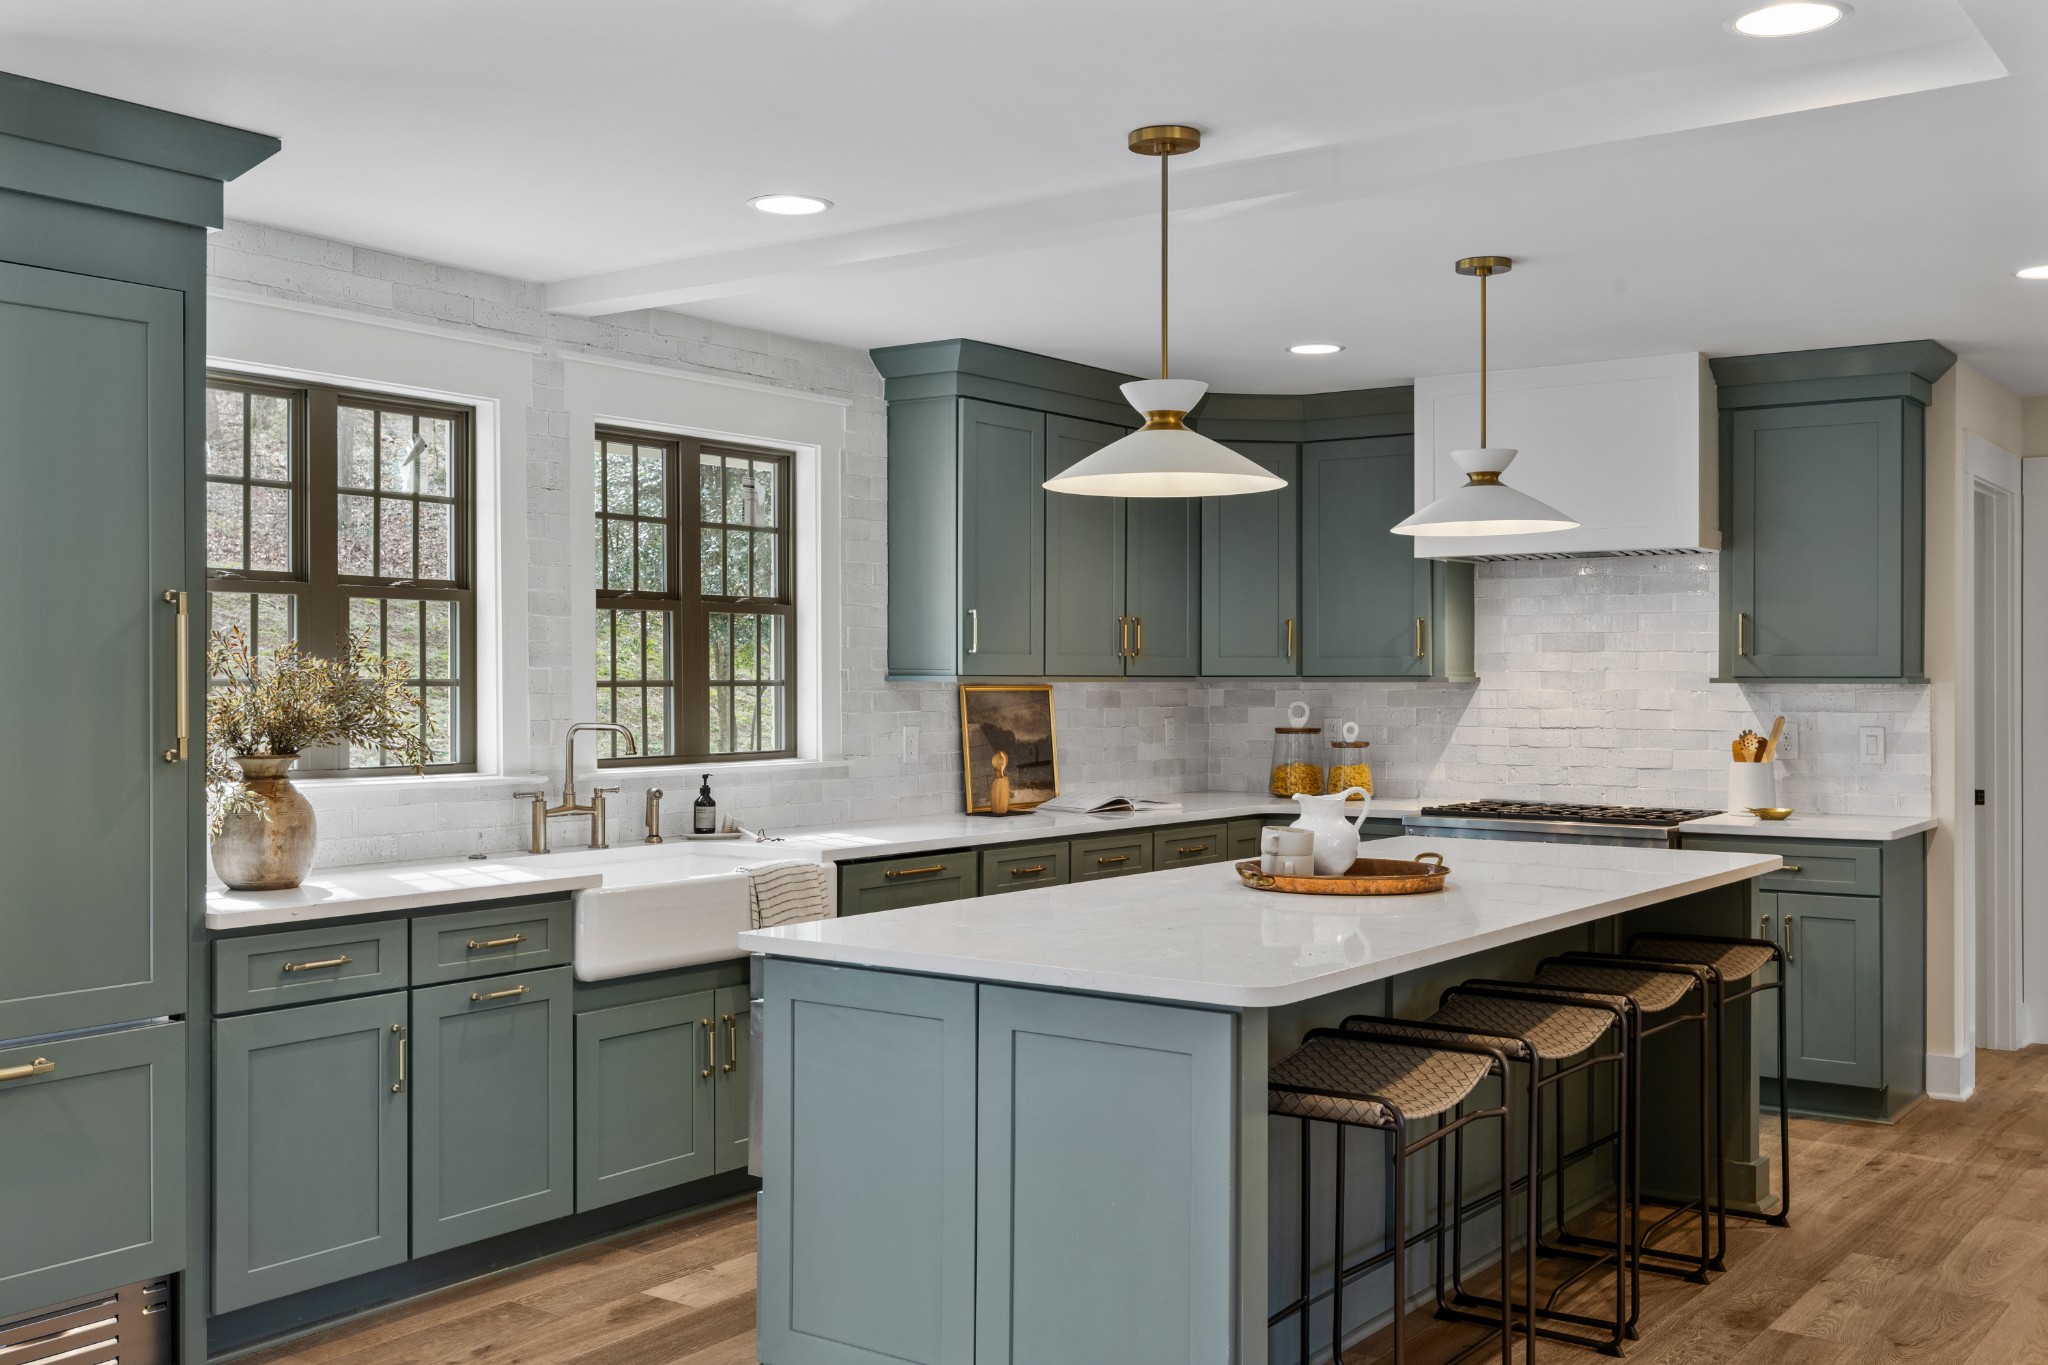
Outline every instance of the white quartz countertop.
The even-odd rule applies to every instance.
[[[1783,860],[1767,855],[1403,836],[1372,845],[1373,856],[1400,858],[1432,848],[1445,853],[1451,872],[1443,892],[1404,897],[1309,897],[1257,892],[1243,886],[1227,863],[746,932],[739,937],[743,950],[782,957],[1215,1006],[1250,1008],[1290,1004],[1777,870]]]
[[[1745,813],[1719,814],[1681,824],[1681,833],[1729,835],[1751,838],[1768,838],[1888,842],[1933,830],[1938,822],[1933,817],[1890,817],[1806,814],[1798,811],[1783,821],[1766,821]]]
[[[1181,809],[1119,814],[1033,813],[999,818],[961,815],[920,817],[771,831],[777,838],[764,844],[746,840],[695,841],[677,838],[653,847],[636,841],[605,850],[577,848],[544,855],[496,854],[484,860],[453,858],[319,869],[296,890],[240,893],[211,885],[207,898],[206,927],[215,931],[264,927],[577,890],[682,881],[771,860],[798,859],[834,862],[914,854],[963,846],[1017,842],[1265,815],[1290,815],[1298,804],[1258,792],[1154,794],[1181,802]],[[1372,818],[1397,818],[1417,812],[1420,801],[1374,801]]]

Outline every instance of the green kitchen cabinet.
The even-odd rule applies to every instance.
[[[1044,414],[979,401],[962,401],[959,414],[960,517],[959,522],[960,601],[962,637],[959,672],[962,676],[1033,676],[1045,673],[1046,583],[1045,509],[1046,425]]]
[[[751,1084],[750,1001],[748,987],[737,985],[717,988],[714,995],[712,1018],[719,1034],[715,1043],[714,1104],[715,1171],[745,1170],[749,1162]]]
[[[1720,408],[1722,556],[1719,679],[1726,681],[1924,681],[1926,492],[1925,414],[1934,382],[1955,362],[1953,353],[1931,341],[1712,360]]]
[[[0,539],[11,582],[37,586],[0,597],[0,707],[9,718],[0,763],[17,777],[0,797],[0,864],[10,869],[6,907],[0,913],[0,1040],[184,1012],[187,898],[195,831],[189,817],[201,742],[192,738],[178,762],[177,678],[201,671],[206,599],[187,553],[187,510],[194,495],[186,470],[185,298],[174,290],[0,262],[0,371],[8,376],[8,398],[0,404]],[[189,591],[188,614],[180,618],[175,592]]]
[[[575,1019],[576,1207],[581,1211],[712,1175],[717,1168],[718,1146],[715,1121],[719,1045],[725,1039],[713,991],[704,991],[578,1014]]]
[[[1792,1080],[1869,1088],[1883,1083],[1884,1003],[1880,902],[1877,898],[1762,892],[1762,912],[1772,916],[1774,933],[1787,957],[1787,1069]]]
[[[979,894],[978,853],[959,849],[907,857],[840,864],[838,915],[845,916],[971,898]]]
[[[1126,499],[1052,492],[1045,495],[1046,638],[1044,672],[1055,675],[1118,675],[1124,673],[1128,648],[1126,556]],[[1125,434],[1124,429],[1058,415],[1046,416],[1046,475],[1054,476]]]
[[[1202,622],[1200,650],[1202,676],[1278,677],[1300,672],[1299,542],[1300,454],[1296,443],[1227,440],[1224,444],[1287,481],[1287,486],[1270,492],[1202,499]]]
[[[404,1075],[408,997],[401,991],[236,1016],[215,1023],[215,1082],[212,1306],[223,1313],[396,1264],[408,1258],[408,1083]]]
[[[1154,833],[1149,829],[1134,829],[1121,832],[1074,839],[1069,842],[1070,880],[1075,882],[1145,873],[1153,870]]]
[[[175,1272],[186,1265],[185,1155],[186,1151],[185,1024],[160,1024],[86,1035],[0,1045],[0,1125],[0,1320],[128,1282]]]
[[[1122,1365],[1220,1365],[1238,1359],[1232,1296],[1236,1019],[1227,1013],[986,985],[980,987],[974,1358],[978,1365],[1021,1365],[1025,1362],[1115,1361]],[[1105,1259],[1122,1271],[1107,1280],[1089,1269]],[[1091,1249],[1086,1259],[1071,1255],[1077,1244]]]
[[[763,1065],[764,1184],[759,1201],[758,1354],[775,1365],[969,1365],[975,1361],[977,987],[969,982],[770,959],[766,962],[765,1037],[774,1049]],[[1110,1359],[1098,1352],[1064,1359]]]
[[[1230,856],[1231,840],[1227,823],[1176,826],[1153,831],[1153,869],[1163,871],[1176,867],[1203,865],[1225,860]]]
[[[575,1203],[572,985],[570,968],[557,967],[415,989],[411,992],[412,1196],[412,1254],[417,1257],[567,1215]]]
[[[1056,676],[1190,676],[1198,669],[1200,526],[1200,501],[1195,499],[1113,498],[1049,492],[1046,515],[1047,626],[1046,673]],[[1047,414],[1048,475],[1057,474],[1127,432],[1122,427]]]
[[[1071,863],[1069,844],[1063,841],[1023,845],[1003,845],[982,850],[980,857],[980,882],[983,895],[993,895],[1040,886],[1068,883]]]
[[[1305,443],[1301,455],[1301,671],[1304,676],[1471,679],[1474,613],[1472,565],[1414,558],[1412,540],[1389,529],[1413,508],[1413,437],[1397,435]]]

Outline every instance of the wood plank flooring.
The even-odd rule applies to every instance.
[[[1793,1227],[1784,1230],[1740,1222],[1731,1228],[1729,1269],[1705,1287],[1646,1277],[1643,1338],[1627,1354],[1644,1365],[1906,1365],[2048,1365],[2048,1046],[2019,1053],[1979,1052],[1976,1096],[1965,1105],[1923,1103],[1893,1127],[1794,1121]],[[753,1365],[754,1224],[751,1202],[633,1232],[242,1356],[237,1365]],[[1410,1320],[1416,1365],[1445,1359],[1472,1341],[1471,1329],[1447,1327],[1419,1314]],[[1545,1361],[1592,1360],[1590,1353],[1545,1343]],[[1384,1358],[1383,1341],[1347,1352],[1347,1365]]]

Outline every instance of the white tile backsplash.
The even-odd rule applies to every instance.
[[[1799,755],[1783,764],[1786,802],[1835,813],[1918,814],[1930,805],[1927,691],[1906,686],[1746,687],[1714,684],[1715,557],[1697,557],[1485,564],[1478,567],[1478,683],[1093,682],[1055,685],[1062,783],[1069,790],[1248,789],[1264,784],[1273,729],[1291,700],[1306,699],[1324,723],[1359,720],[1382,793],[1450,798],[1489,795],[1723,806],[1728,741],[1745,725],[1761,729],[1781,710],[1802,728]],[[581,319],[542,312],[539,286],[237,221],[209,239],[209,275],[226,288],[537,345],[528,413],[526,516],[528,575],[530,740],[515,777],[309,782],[322,828],[321,865],[516,849],[526,838],[525,808],[510,795],[540,775],[556,791],[561,735],[571,720],[571,676],[585,650],[569,629],[569,537],[585,534],[587,511],[571,502],[563,356],[593,353],[847,398],[840,508],[844,754],[830,763],[716,771],[713,782],[723,810],[767,828],[958,811],[961,785],[956,691],[948,685],[885,682],[887,474],[880,376],[861,352],[660,311]],[[622,773],[610,807],[614,842],[640,837],[643,791],[658,783],[668,792],[666,832],[684,829],[697,775]],[[1861,763],[1855,732],[1872,723],[1887,729],[1885,764]],[[577,822],[555,822],[558,847],[583,842]],[[903,760],[903,727],[919,729],[918,758]]]

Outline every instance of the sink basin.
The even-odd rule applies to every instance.
[[[750,926],[746,876],[732,868],[804,854],[747,841],[709,841],[544,855],[552,861],[602,872],[604,886],[573,892],[575,923],[574,975],[581,981],[598,981],[742,957],[736,937]]]

